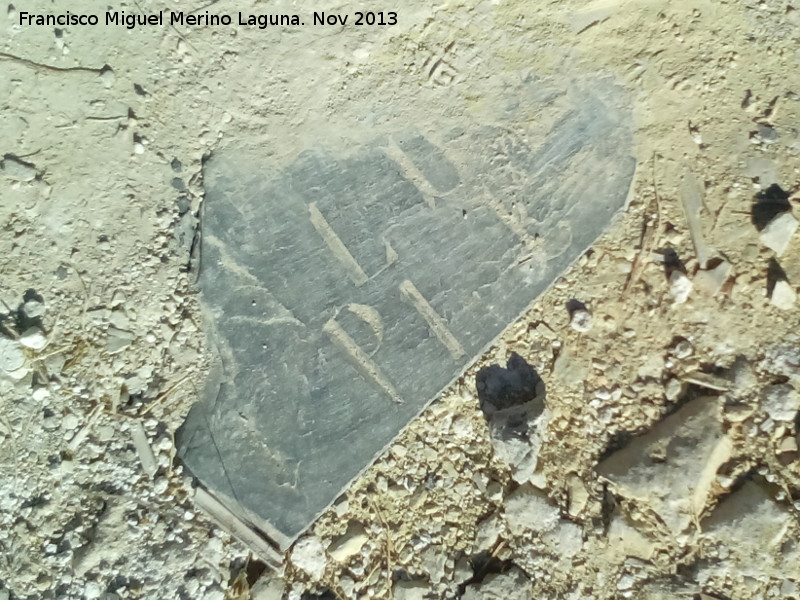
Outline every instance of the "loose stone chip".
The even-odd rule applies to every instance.
[[[611,455],[598,466],[598,474],[610,481],[620,495],[646,503],[655,510],[675,534],[683,532],[704,509],[717,469],[730,458],[731,440],[723,433],[719,416],[718,398],[702,397],[693,400],[655,425],[650,431],[634,439],[626,446]]]

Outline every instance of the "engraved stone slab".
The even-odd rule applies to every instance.
[[[201,216],[201,254],[198,278],[209,341],[219,359],[201,399],[178,434],[179,454],[189,469],[236,513],[265,530],[283,547],[298,535],[389,442],[596,239],[625,201],[635,164],[631,156],[630,119],[622,91],[602,78],[556,91],[529,78],[510,91],[497,111],[438,118],[435,127],[413,128],[407,120],[387,119],[381,127],[354,128],[361,137],[343,131],[287,158],[260,149],[228,147],[215,152],[204,167],[206,193]]]

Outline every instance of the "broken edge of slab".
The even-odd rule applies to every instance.
[[[259,527],[235,514],[230,510],[218,499],[203,487],[197,486],[193,500],[195,505],[205,512],[217,525],[240,541],[267,565],[280,573],[284,567],[283,555],[277,548],[284,545],[289,541],[280,539],[285,537],[266,523],[261,523],[266,529]],[[279,545],[275,540],[279,540],[284,543]]]

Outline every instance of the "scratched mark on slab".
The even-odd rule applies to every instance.
[[[466,354],[466,352],[456,338],[449,330],[443,319],[442,319],[410,280],[405,280],[400,284],[399,289],[424,319],[433,333],[446,348],[453,358],[457,360]]]
[[[318,209],[315,202],[309,205],[309,211],[311,223],[323,239],[332,253],[346,268],[349,276],[355,285],[359,286],[364,284],[369,279],[361,267]]]
[[[365,378],[373,382],[377,387],[388,395],[393,402],[403,403],[403,400],[381,369],[372,361],[368,355],[344,330],[335,319],[331,319],[324,325],[323,329],[340,348],[349,355],[358,371],[362,373]]]

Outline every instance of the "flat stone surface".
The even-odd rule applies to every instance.
[[[761,232],[760,237],[763,244],[774,251],[780,257],[789,246],[792,238],[799,226],[798,222],[791,212],[787,211],[778,215],[769,222]]]
[[[318,136],[320,142],[290,156],[244,143],[216,151],[205,164],[198,285],[210,343],[218,359],[200,400],[178,434],[179,454],[189,469],[236,513],[268,531],[282,546],[298,536],[412,419],[477,356],[602,233],[626,199],[635,164],[631,154],[630,116],[623,90],[603,79],[570,83],[561,89],[543,86],[533,77],[521,77],[493,109],[442,116],[431,127],[391,118]]]
[[[500,574],[490,574],[481,583],[468,586],[462,596],[463,600],[523,600],[531,597],[531,587],[530,582],[523,571],[515,566],[508,571]]]
[[[773,488],[760,477],[755,477],[722,499],[710,515],[701,522],[703,537],[714,544],[727,549],[725,560],[712,561],[698,579],[702,582],[709,574],[733,570],[756,579],[763,578],[768,574],[777,579],[787,578],[797,580],[800,576],[800,544],[797,537],[798,523],[793,519],[790,507],[775,500],[774,495],[780,488]]]
[[[699,397],[688,403],[656,424],[647,432],[633,439],[624,447],[610,455],[598,465],[597,473],[609,480],[618,493],[650,505],[661,517],[674,533],[678,533],[690,526],[704,505],[718,468],[730,458],[731,440],[724,434],[719,416],[718,401],[713,397]]]

